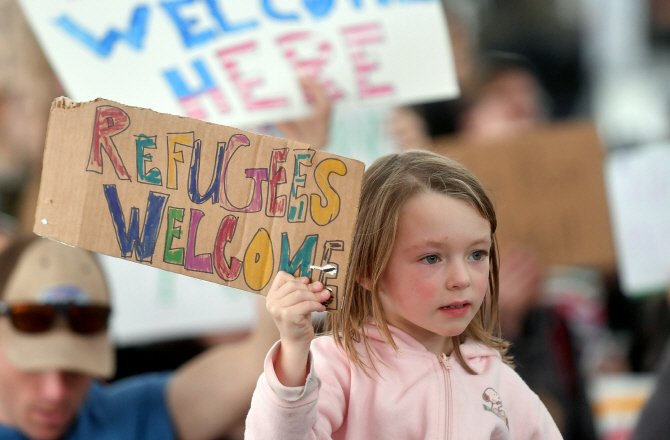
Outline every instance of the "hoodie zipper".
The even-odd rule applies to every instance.
[[[445,353],[442,353],[437,357],[444,368],[444,372],[446,384],[447,410],[446,436],[446,440],[448,440],[451,438],[452,418],[452,403],[451,376],[450,378],[451,366],[449,360]]]

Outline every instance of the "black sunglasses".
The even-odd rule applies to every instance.
[[[85,335],[91,335],[107,329],[108,319],[111,311],[110,307],[102,305],[52,304],[24,303],[12,303],[0,302],[0,315],[7,315],[16,330],[27,333],[41,333],[52,329],[57,315],[66,315],[71,330],[77,333]]]

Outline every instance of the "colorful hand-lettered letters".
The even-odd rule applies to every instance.
[[[61,98],[52,107],[45,152],[43,177],[35,231],[42,235],[91,250],[258,293],[265,293],[274,274],[280,269],[299,276],[316,277],[332,288],[335,296],[344,281],[364,167],[362,163],[312,149],[307,145],[187,118],[163,114],[101,100],[80,104]],[[313,273],[309,266],[315,264],[339,267],[335,273]],[[328,307],[337,308],[338,300]]]

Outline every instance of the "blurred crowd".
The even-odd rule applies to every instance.
[[[557,122],[577,119],[597,122],[604,151],[665,138],[670,115],[653,115],[653,119],[666,118],[665,122],[651,126],[645,112],[662,98],[659,108],[665,109],[666,92],[661,81],[670,33],[670,9],[664,1],[638,1],[558,0],[539,2],[535,0],[443,0],[460,91],[459,98],[384,110],[383,128],[388,138],[387,150],[430,149],[445,141],[498,139]],[[591,391],[597,378],[619,374],[649,374],[656,378],[670,330],[670,311],[666,293],[634,300],[623,294],[615,267],[547,268],[537,250],[525,243],[516,243],[501,255],[500,282],[501,323],[505,337],[511,341],[517,371],[544,402],[567,440],[606,438],[596,424],[599,412]],[[41,157],[50,105],[54,98],[66,94],[13,0],[0,0],[0,248],[15,239],[31,234],[41,168]],[[214,345],[245,337],[232,335],[117,349],[117,374],[111,381],[146,371],[174,370]],[[274,128],[280,135],[308,142],[318,148],[352,157],[352,152],[338,148],[347,116],[334,112],[318,85],[307,79],[302,84],[313,97],[314,115],[308,120],[282,124]],[[645,80],[651,71],[660,73],[654,77],[662,91],[629,104],[645,110],[631,117],[641,125],[616,123],[631,113],[630,109],[617,112],[607,106],[621,102],[624,85]],[[555,296],[569,289],[589,297],[595,313],[577,316]],[[611,35],[619,25],[619,32],[645,34],[643,54],[620,54],[636,47],[623,36],[619,47],[605,44],[603,35]],[[627,7],[644,15],[647,19],[625,21]],[[379,153],[361,153],[365,162]],[[608,21],[600,12],[611,7]]]

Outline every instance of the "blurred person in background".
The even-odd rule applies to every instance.
[[[656,372],[656,382],[655,387],[652,393],[641,412],[633,433],[631,440],[654,440],[668,437],[670,432],[670,418],[667,416],[670,411],[670,399],[667,398],[670,394],[670,340],[666,340],[665,348],[663,352],[662,359]],[[667,293],[666,301],[670,302],[670,287]]]
[[[510,352],[514,357],[517,372],[546,405],[565,439],[596,439],[592,410],[587,397],[585,381],[580,366],[580,355],[575,337],[569,323],[561,313],[551,306],[543,304],[541,300],[546,271],[537,252],[531,247],[518,245],[501,254],[500,278],[500,306],[501,326],[503,334],[511,343]]]
[[[260,297],[258,310],[259,321],[249,337],[239,342],[216,347],[186,364],[173,373],[149,373],[106,385],[102,379],[114,376],[114,350],[107,331],[107,320],[110,312],[107,285],[101,269],[91,252],[35,236],[15,242],[0,255],[0,438],[42,440],[73,439],[218,439],[228,434],[246,414],[257,378],[260,374],[266,352],[279,337]]]
[[[458,134],[469,139],[493,139],[544,123],[549,119],[549,98],[543,88],[532,64],[529,60],[517,54],[504,52],[492,52],[484,55],[478,72],[478,85],[476,93],[459,118]]]
[[[31,234],[34,217],[34,209],[41,171],[41,161],[50,106],[54,98],[64,93],[58,81],[15,0],[0,0],[0,211],[17,219],[16,226],[16,234]]]
[[[0,212],[0,253],[15,240],[17,236],[17,220],[13,217],[7,214]]]
[[[514,356],[517,372],[540,397],[551,413],[565,439],[595,439],[596,435],[583,377],[579,365],[579,354],[573,334],[565,318],[554,309],[543,304],[541,300],[546,271],[539,254],[533,247],[517,243],[501,253],[500,280],[500,312],[503,335],[511,342],[510,354]],[[549,98],[531,61],[517,54],[495,51],[483,56],[479,72],[478,91],[462,114],[459,124],[459,136],[468,140],[496,139],[547,123],[551,114]]]

